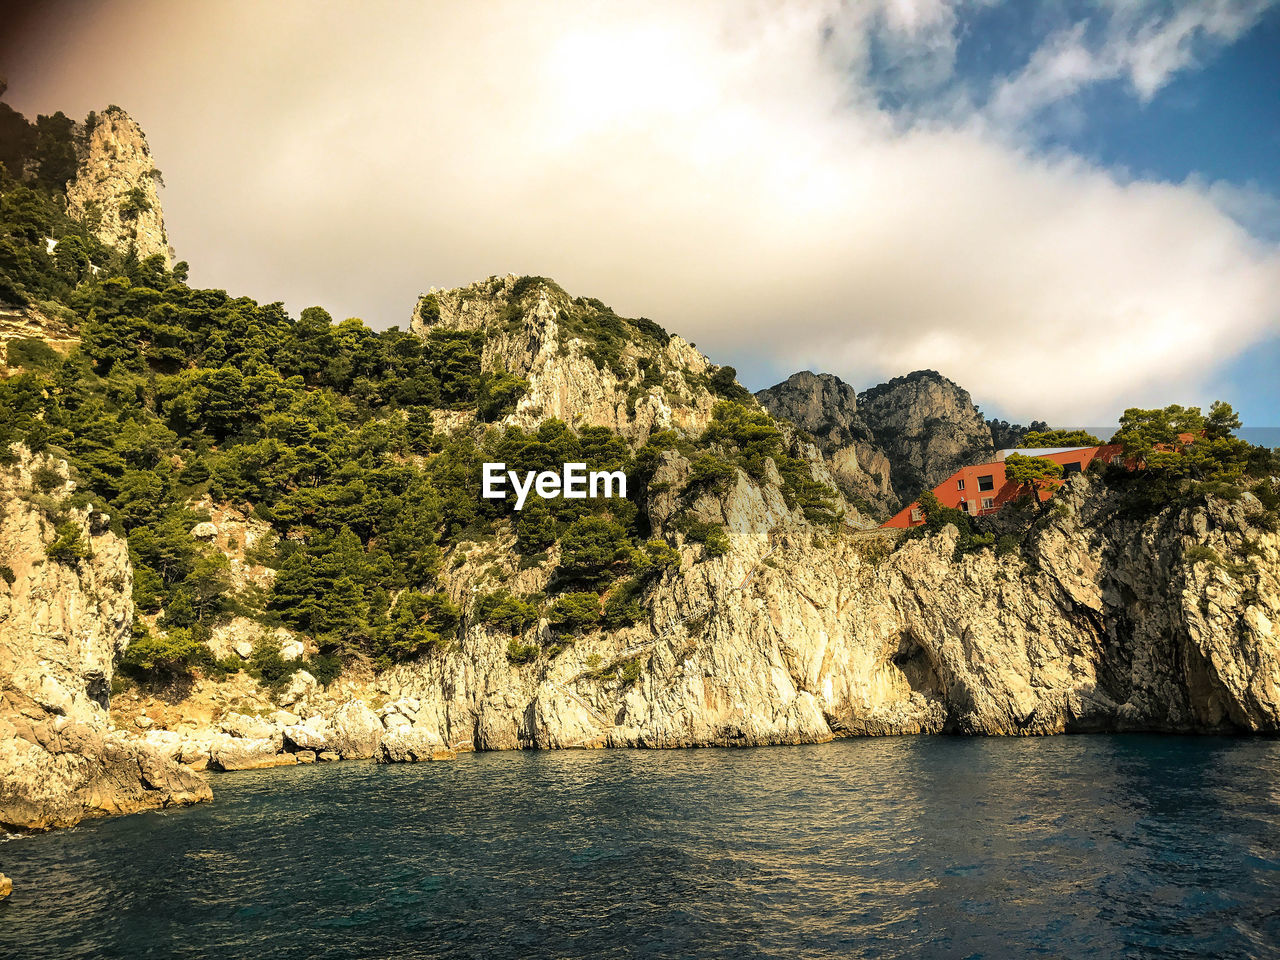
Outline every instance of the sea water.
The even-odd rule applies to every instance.
[[[1263,957],[1280,955],[1280,741],[1260,739],[1083,736],[1036,739],[899,738],[848,740],[817,746],[732,750],[526,752],[462,756],[454,762],[388,766],[348,763],[218,775],[213,804],[90,822],[70,830],[0,843],[0,869],[14,880],[14,894],[0,906],[0,958],[780,957]]]

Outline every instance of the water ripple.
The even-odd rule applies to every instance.
[[[1266,957],[1280,954],[1280,745],[1270,740],[1122,737],[999,740],[920,737],[758,750],[612,751],[476,755],[447,764],[383,767],[343,764],[228,774],[215,780],[215,804],[98,822],[0,847],[16,892],[0,909],[0,958],[668,957]]]

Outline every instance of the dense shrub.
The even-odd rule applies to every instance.
[[[61,364],[62,357],[44,341],[36,338],[19,338],[8,341],[6,349],[6,357],[9,367],[19,367],[30,370],[50,370]]]
[[[567,632],[577,632],[597,624],[601,618],[601,603],[598,594],[587,592],[575,592],[562,595],[551,604],[547,613],[547,619],[552,626]]]
[[[54,538],[45,548],[46,557],[55,562],[68,565],[76,565],[93,555],[84,539],[79,525],[72,520],[65,520],[56,525]]]
[[[964,554],[995,545],[995,535],[991,533],[979,533],[974,527],[971,517],[962,510],[943,506],[931,491],[927,491],[920,496],[918,503],[925,517],[925,523],[908,531],[900,542],[940,532],[948,525],[954,526],[958,532],[954,553],[956,560]]]
[[[189,630],[174,627],[159,636],[143,629],[132,641],[121,659],[121,666],[137,679],[168,682],[190,673],[193,667],[210,659],[208,648],[192,636]]]
[[[626,568],[632,553],[631,543],[623,527],[617,523],[601,517],[590,516],[574,521],[561,538],[561,562],[559,571],[566,581],[593,587],[600,587],[612,581]]]
[[[505,589],[477,596],[475,604],[475,615],[482,623],[502,629],[512,634],[519,634],[537,622],[539,614],[538,606],[525,599],[515,596]]]
[[[722,556],[729,551],[730,544],[722,525],[687,518],[679,524],[681,530],[690,542],[702,544],[706,556],[713,558]]]
[[[513,637],[509,640],[506,655],[509,662],[518,665],[526,664],[535,661],[540,651],[538,646],[531,644],[524,644],[517,637]]]

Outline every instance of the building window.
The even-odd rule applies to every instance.
[[[994,475],[978,476],[979,491],[989,491],[994,489]]]
[[[910,513],[910,518],[912,522],[919,522],[922,518],[922,513],[919,508],[913,507]]]
[[[1064,472],[1064,477],[1074,473],[1078,473],[1082,471],[1081,463],[1077,461],[1078,462],[1070,462],[1063,464]]]
[[[959,479],[957,482],[957,490],[965,490],[965,483],[964,479]]]
[[[994,505],[993,498],[988,497],[986,498],[982,498],[982,509],[992,509]]]

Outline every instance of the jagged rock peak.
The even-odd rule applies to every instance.
[[[820,443],[842,445],[858,440],[868,440],[872,437],[857,413],[857,393],[855,388],[834,375],[805,370],[791,375],[787,380],[756,393],[757,400],[774,415],[788,419],[815,437]]]
[[[140,259],[159,253],[170,266],[171,256],[158,191],[161,181],[160,171],[156,168],[144,133],[139,125],[120,107],[111,106],[87,120],[84,143],[76,175],[67,188],[68,214],[91,224],[98,239],[113,246],[126,247],[133,244]]]
[[[887,512],[898,504],[890,483],[890,465],[876,443],[874,436],[859,414],[856,389],[833,374],[800,371],[781,383],[755,393],[756,399],[774,416],[790,421],[813,437],[816,444],[828,460],[831,473],[844,494],[856,502],[862,502],[874,511]]]
[[[872,431],[892,465],[893,487],[904,502],[914,498],[920,491],[933,487],[961,466],[991,459],[994,455],[991,430],[968,392],[935,370],[919,370],[871,388],[857,395],[859,415]]]
[[[418,299],[409,329],[423,337],[442,330],[483,333],[482,368],[487,371],[503,370],[528,381],[529,386],[514,412],[503,422],[531,428],[550,417],[573,424],[605,426],[640,444],[654,430],[672,428],[694,434],[705,428],[717,398],[713,377],[718,368],[690,344],[647,318],[624,318],[595,298],[573,297],[547,278],[507,275],[456,289],[429,292]]]

